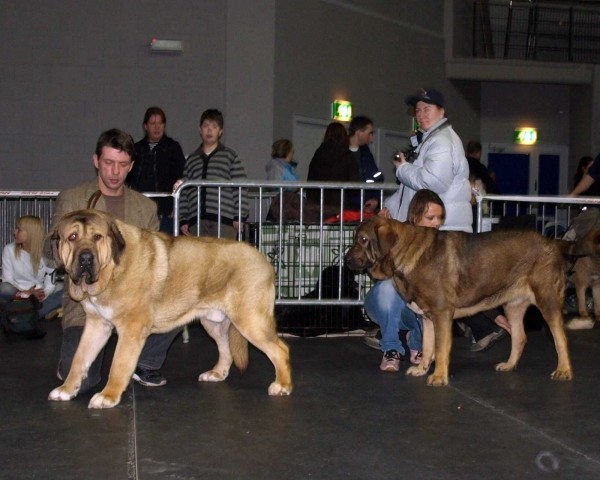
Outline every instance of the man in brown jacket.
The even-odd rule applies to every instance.
[[[155,231],[159,229],[156,204],[145,196],[125,187],[125,180],[134,163],[135,155],[134,141],[130,135],[117,129],[113,129],[100,134],[93,159],[97,172],[97,180],[60,192],[58,196],[50,230],[54,230],[62,217],[70,212],[87,208],[93,208],[111,213],[118,218],[139,227]],[[133,378],[139,383],[146,386],[161,386],[166,384],[166,379],[159,373],[168,349],[180,329],[158,335],[150,335],[140,356]],[[63,340],[61,348],[61,356],[57,372],[59,379],[64,380],[70,371],[72,361],[82,335],[86,317],[85,312],[80,304],[70,298],[65,287],[63,297]],[[97,385],[101,379],[101,369],[104,351],[102,350],[89,369],[87,378],[83,380],[79,394]]]

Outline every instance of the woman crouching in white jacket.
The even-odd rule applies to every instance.
[[[446,208],[446,219],[440,230],[454,230],[472,232],[471,189],[469,179],[469,169],[461,140],[452,128],[445,114],[443,94],[433,89],[427,89],[416,95],[409,96],[404,103],[414,107],[419,127],[419,134],[412,139],[416,157],[412,163],[408,163],[403,153],[399,160],[393,160],[396,169],[396,176],[401,183],[397,192],[386,200],[380,215],[406,222],[409,204],[417,191],[423,189],[430,189],[439,195]]]

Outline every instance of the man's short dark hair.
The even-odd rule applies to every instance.
[[[147,109],[145,114],[144,116],[143,125],[146,125],[149,121],[151,117],[155,115],[159,115],[161,118],[163,123],[166,124],[166,116],[163,110],[159,107],[154,106]]]
[[[467,145],[466,150],[466,155],[467,157],[472,156],[482,151],[482,146],[480,142],[475,140],[470,140]]]
[[[222,113],[217,109],[208,109],[202,113],[200,120],[200,127],[205,120],[210,120],[216,122],[222,130],[224,127],[224,121]]]
[[[130,157],[133,162],[136,158],[135,149],[135,144],[133,138],[129,134],[118,129],[114,128],[102,133],[98,139],[96,147],[95,154],[100,158],[104,146],[109,147],[117,150],[126,152]]]
[[[350,123],[348,130],[348,134],[351,138],[358,130],[363,130],[370,125],[374,125],[374,123],[369,117],[363,116],[354,117]]]

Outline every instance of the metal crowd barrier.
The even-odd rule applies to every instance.
[[[476,197],[477,204],[474,222],[474,232],[480,232],[489,231],[504,219],[518,217],[525,215],[531,216],[534,221],[536,231],[548,237],[559,238],[568,230],[572,222],[581,210],[595,205],[600,209],[600,197],[536,196],[494,195],[485,195]]]
[[[182,192],[191,188],[199,195],[201,188],[216,188],[220,200],[223,189],[234,189],[238,198],[238,216],[242,218],[241,201],[246,196],[250,209],[247,223],[238,227],[238,239],[249,242],[262,252],[272,265],[276,273],[276,303],[279,313],[300,312],[296,320],[326,329],[317,317],[324,317],[323,323],[345,331],[352,330],[352,325],[335,324],[335,317],[341,317],[340,322],[345,322],[347,311],[361,309],[361,318],[353,323],[363,325],[362,307],[365,295],[373,282],[367,274],[352,274],[350,281],[344,266],[344,255],[353,242],[355,226],[365,217],[365,212],[361,210],[355,222],[344,221],[344,198],[350,194],[360,194],[360,204],[364,206],[365,190],[378,191],[380,201],[398,189],[397,184],[342,184],[338,183],[246,181],[242,182],[190,181],[181,184],[172,195],[174,199],[174,235],[178,235]],[[548,237],[561,238],[581,209],[593,205],[600,207],[600,198],[589,197],[485,195],[478,196],[475,208],[475,232],[489,231],[506,218],[528,216],[536,230]],[[17,219],[24,215],[36,215],[41,217],[45,226],[49,228],[58,191],[0,191],[0,248],[13,241],[13,232]],[[284,210],[282,193],[294,188],[302,198],[309,188],[320,191],[319,218],[316,223],[304,222],[304,203],[300,203],[299,219],[295,222],[284,222],[281,215],[278,221],[267,221],[267,212],[274,201],[278,201],[280,213]],[[323,214],[323,194],[329,190],[341,190],[340,217],[329,224]],[[347,281],[356,293],[349,298]],[[166,197],[169,193],[149,194],[150,197]],[[199,219],[200,203],[196,201],[196,214]],[[305,327],[298,324],[293,327],[294,332]],[[333,277],[335,285],[327,284]]]

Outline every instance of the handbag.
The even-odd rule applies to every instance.
[[[47,334],[38,327],[40,304],[36,297],[32,295],[28,298],[19,300],[15,300],[7,303],[0,303],[0,321],[4,332],[7,336],[11,333],[24,335],[31,339],[42,338]]]

